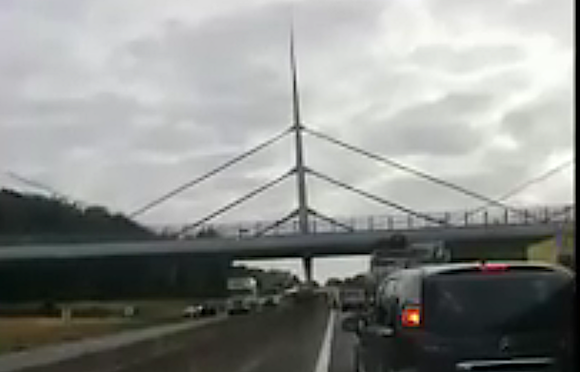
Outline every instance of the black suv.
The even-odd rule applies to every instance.
[[[469,371],[573,371],[575,307],[574,302],[574,273],[557,266],[519,262],[515,263],[447,264],[400,270],[384,279],[378,289],[372,309],[366,314],[354,315],[343,320],[343,329],[358,334],[355,350],[355,370],[362,372],[418,371],[425,372]]]

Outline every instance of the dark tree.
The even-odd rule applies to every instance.
[[[96,240],[129,238],[133,239],[152,238],[155,234],[120,214],[113,214],[103,207],[97,206],[91,206],[84,209],[75,204],[62,199],[52,198],[31,194],[24,194],[11,190],[1,189],[0,194],[0,244],[4,242],[8,243],[22,241],[28,243],[32,242],[71,241],[91,241]]]

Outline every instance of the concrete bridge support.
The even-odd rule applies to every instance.
[[[302,260],[303,264],[304,273],[305,281],[307,284],[311,284],[313,281],[313,272],[312,263],[313,259],[312,256],[303,256]]]

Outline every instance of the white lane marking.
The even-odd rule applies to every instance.
[[[331,350],[332,342],[334,331],[334,325],[336,317],[336,312],[332,309],[329,316],[325,333],[318,357],[316,365],[315,372],[329,372],[330,364]]]

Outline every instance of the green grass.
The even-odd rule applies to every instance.
[[[185,307],[195,302],[191,300],[153,300],[151,301],[85,302],[70,303],[66,304],[73,312],[85,309],[96,308],[109,311],[116,314],[122,314],[122,309],[128,305],[136,306],[138,310],[137,316],[129,319],[118,316],[98,317],[77,317],[73,315],[72,319],[65,321],[57,317],[30,317],[16,318],[0,317],[0,353],[33,348],[40,346],[110,334],[126,330],[176,322],[182,320],[182,312]],[[34,308],[38,304],[23,305]]]
[[[138,326],[137,322],[120,319],[74,319],[67,322],[57,318],[18,318],[14,319],[0,318],[0,352],[14,351],[18,350],[27,349],[59,342],[78,340],[84,338],[98,336],[116,332],[133,327]]]

